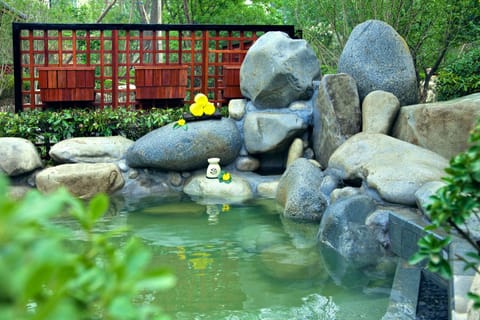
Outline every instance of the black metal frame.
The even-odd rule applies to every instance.
[[[23,111],[22,96],[22,76],[21,53],[21,43],[20,39],[22,30],[40,30],[44,31],[53,30],[86,30],[84,31],[95,30],[101,31],[110,30],[118,30],[127,31],[131,30],[150,31],[229,31],[256,32],[261,31],[265,32],[272,31],[281,31],[286,33],[293,38],[301,38],[301,32],[295,32],[294,26],[290,25],[220,25],[198,24],[189,25],[173,24],[63,24],[54,24],[12,22],[13,41],[15,92],[15,112]]]

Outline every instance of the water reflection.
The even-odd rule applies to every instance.
[[[155,263],[170,267],[178,278],[177,286],[168,292],[155,294],[154,299],[175,319],[358,319],[380,319],[385,312],[390,290],[382,290],[391,279],[385,276],[385,281],[375,282],[369,273],[345,265],[317,249],[315,237],[318,226],[281,220],[272,201],[259,201],[241,205],[232,205],[216,204],[201,205],[193,202],[152,204],[138,210],[127,212],[127,222],[133,233],[145,240],[153,249]],[[377,283],[380,290],[375,290]],[[370,287],[370,291],[363,289]]]

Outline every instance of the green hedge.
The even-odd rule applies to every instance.
[[[33,142],[38,148],[42,158],[47,159],[50,146],[62,140],[74,137],[81,137],[104,136],[121,135],[133,140],[136,140],[150,131],[177,120],[182,116],[184,109],[157,109],[145,110],[107,109],[101,110],[79,109],[67,109],[56,111],[30,111],[18,113],[0,112],[0,137],[18,137],[27,139]]]
[[[436,91],[438,101],[443,101],[463,96],[477,92],[480,92],[480,46],[471,50],[451,64],[447,66],[441,71],[439,73],[436,85]]]

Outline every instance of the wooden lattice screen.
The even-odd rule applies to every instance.
[[[177,102],[190,104],[198,91],[207,94],[212,101],[219,105],[240,94],[238,87],[238,70],[249,47],[266,31],[284,31],[293,38],[295,34],[293,26],[209,25],[62,24],[13,23],[15,90],[15,101],[16,111],[40,108],[50,105],[65,105],[70,106],[87,104],[102,108],[132,107],[142,105]],[[168,72],[178,72],[170,76]]]

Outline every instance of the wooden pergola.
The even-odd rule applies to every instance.
[[[282,31],[295,38],[294,26],[266,25],[159,25],[119,24],[57,24],[13,23],[15,94],[15,110],[37,109],[49,106],[73,106],[90,105],[100,108],[167,106],[190,104],[195,94],[200,92],[208,95],[209,99],[217,105],[225,104],[229,99],[241,97],[239,86],[239,69],[247,50],[261,35],[269,31]]]

